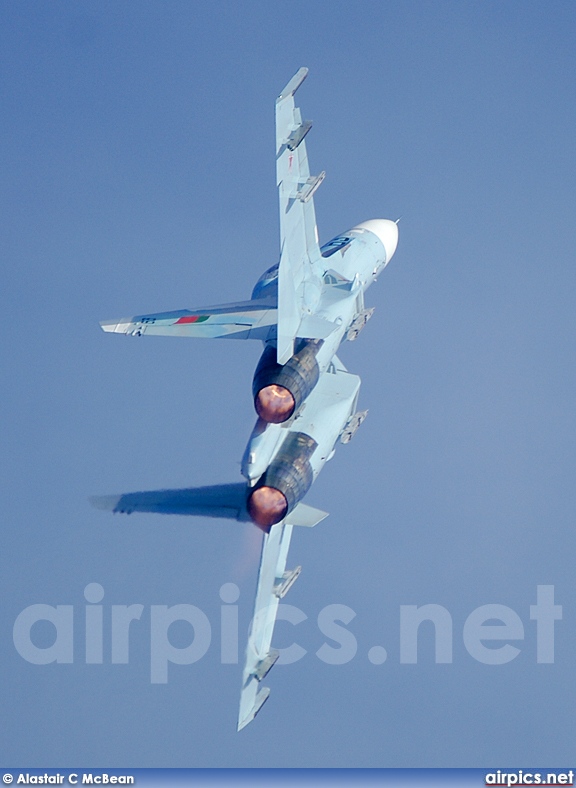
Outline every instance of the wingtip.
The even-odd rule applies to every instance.
[[[308,74],[308,67],[301,67],[284,88],[278,97],[276,102],[279,102],[293,95],[300,86]]]
[[[121,495],[109,495],[105,496],[92,496],[88,498],[92,506],[101,510],[111,511],[115,511],[116,507],[120,501]]]
[[[259,712],[264,704],[268,700],[270,693],[270,688],[262,686],[256,697],[254,704],[247,715],[241,720],[239,719],[237,727],[238,732],[247,726],[251,722],[252,722]]]
[[[127,333],[128,328],[132,325],[132,318],[125,318],[121,319],[100,321],[100,326],[104,332],[120,333]]]

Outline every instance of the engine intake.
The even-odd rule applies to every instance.
[[[313,472],[309,460],[317,446],[316,441],[304,433],[289,433],[280,450],[248,498],[247,504],[248,512],[253,522],[265,532],[269,532],[271,527],[285,518],[309,490],[313,480]]]
[[[319,376],[319,370],[316,357],[323,340],[302,340],[301,347],[284,366],[276,362],[276,347],[266,346],[256,369],[253,382],[253,391],[255,408],[260,418],[269,423],[281,423],[287,421],[298,409],[317,383]]]

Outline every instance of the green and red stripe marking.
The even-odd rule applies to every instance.
[[[197,316],[190,315],[192,316],[185,316],[178,319],[174,324],[183,324],[200,323],[204,322],[208,320],[210,316],[208,315]]]

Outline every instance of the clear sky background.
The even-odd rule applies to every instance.
[[[148,2],[4,2],[0,8],[2,279],[2,526],[0,636],[2,699],[1,763],[25,766],[499,766],[574,763],[575,639],[575,250],[576,6],[571,2]],[[309,653],[294,665],[276,667],[267,679],[273,693],[258,719],[238,735],[235,730],[242,665],[221,665],[219,648],[220,586],[230,581],[239,585],[241,659],[255,588],[260,536],[251,524],[147,515],[116,516],[90,508],[88,495],[238,481],[240,457],[254,421],[250,381],[262,348],[256,343],[111,336],[100,332],[98,320],[247,298],[260,272],[277,261],[279,246],[274,154],[274,98],[302,64],[311,70],[297,101],[315,125],[307,140],[312,171],[328,171],[315,200],[321,243],[369,217],[402,217],[397,255],[366,297],[376,314],[357,342],[342,349],[343,361],[363,378],[360,405],[371,413],[350,446],[341,447],[306,499],[332,513],[320,526],[295,533],[288,565],[303,564],[303,573],[285,601],[307,613],[305,623],[279,623],[274,645],[300,643]],[[191,666],[170,666],[168,685],[150,684],[150,605],[196,604],[210,619],[214,637],[207,655]],[[38,603],[75,606],[74,663],[39,666],[24,661],[11,642],[14,620],[25,607]],[[503,666],[481,664],[466,651],[461,637],[465,620],[475,608],[492,602],[509,606],[521,617],[525,631],[518,657]],[[399,606],[442,604],[453,618],[453,664],[435,664],[432,624],[421,626],[418,664],[399,663]],[[328,666],[314,654],[324,641],[315,617],[326,604],[345,604],[357,614],[349,626],[359,650],[347,665]],[[539,584],[553,585],[565,618],[556,623],[555,663],[536,664],[536,624],[528,617]],[[84,663],[84,587],[93,581],[104,586],[104,664]],[[143,604],[142,620],[133,624],[129,665],[110,664],[110,605]],[[387,647],[388,661],[373,666],[366,655],[374,644]],[[37,645],[49,646],[54,630],[39,623],[33,633]],[[184,623],[170,630],[175,645],[186,646],[191,633]]]

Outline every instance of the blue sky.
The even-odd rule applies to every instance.
[[[574,263],[576,10],[570,2],[247,2],[8,2],[0,8],[3,376],[1,677],[4,715],[0,758],[5,765],[397,767],[557,764],[573,762],[575,425]],[[306,612],[306,622],[278,625],[276,645],[297,642],[309,652],[300,662],[271,671],[271,697],[258,719],[240,734],[235,733],[241,666],[219,663],[220,586],[238,584],[241,654],[255,587],[260,535],[248,524],[144,515],[122,518],[89,508],[88,495],[238,481],[240,457],[254,420],[250,383],[261,349],[255,344],[104,336],[99,319],[244,299],[261,272],[278,259],[278,224],[274,169],[274,97],[302,64],[311,70],[297,97],[304,115],[315,120],[307,144],[312,170],[328,172],[315,200],[321,242],[368,218],[402,216],[397,255],[366,298],[376,315],[358,341],[341,351],[345,364],[363,377],[360,405],[371,413],[356,437],[326,468],[306,500],[332,514],[314,530],[295,533],[289,561],[305,568],[286,601]],[[214,641],[203,659],[190,666],[170,665],[168,684],[150,684],[150,605],[196,604],[211,621]],[[74,661],[70,664],[31,665],[13,648],[12,627],[21,611],[33,604],[74,606]],[[496,602],[513,609],[524,624],[518,657],[499,667],[474,660],[462,642],[463,625],[473,609]],[[399,662],[399,607],[441,604],[453,618],[453,663],[435,664],[432,625],[422,624],[417,665]],[[358,654],[346,665],[328,666],[314,655],[325,639],[316,625],[317,613],[330,604],[345,604],[357,614],[348,627],[358,641]],[[553,585],[564,616],[556,625],[554,664],[536,664],[536,626],[528,615],[539,585]],[[104,588],[104,663],[87,666],[84,656],[84,587],[94,581]],[[129,665],[110,664],[110,605],[143,604],[142,620],[133,625]],[[373,666],[366,655],[374,644],[387,647],[387,662]],[[33,633],[38,646],[49,646],[54,630],[39,623]],[[175,645],[185,646],[191,635],[185,626],[170,631]]]

